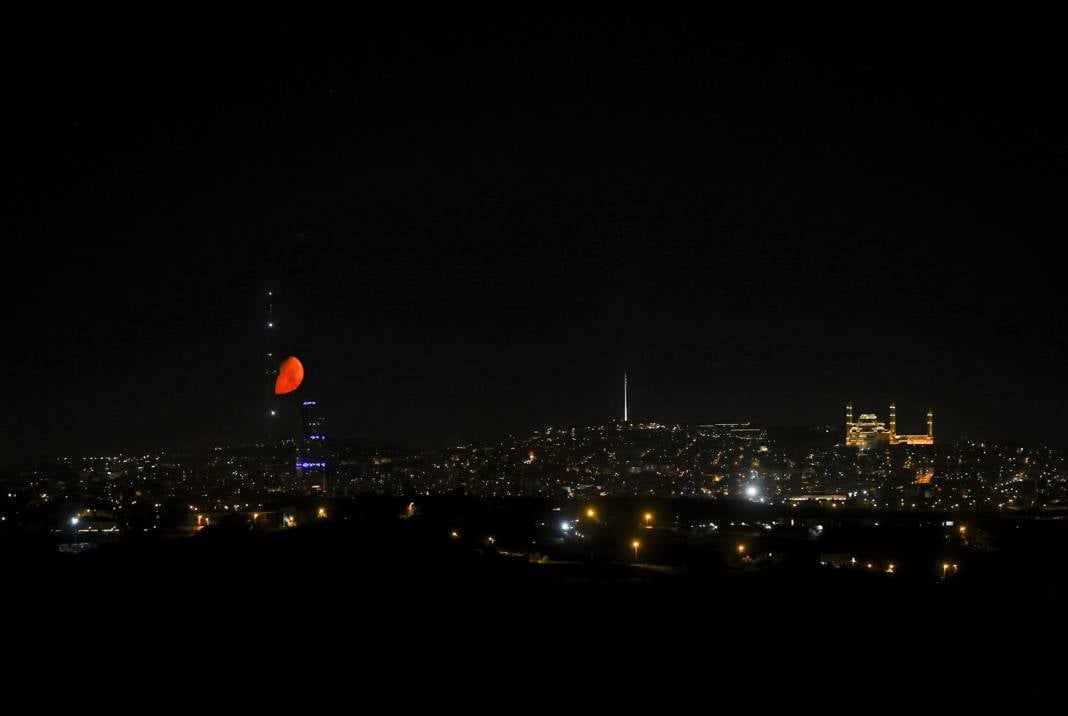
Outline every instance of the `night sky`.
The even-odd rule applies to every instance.
[[[548,18],[534,13],[522,18],[411,24],[370,18],[330,27],[153,25],[139,31],[27,28],[14,48],[20,70],[7,89],[14,212],[5,240],[5,394],[0,415],[0,465],[57,455],[196,448],[263,436],[264,291],[275,289],[281,345],[304,360],[308,378],[295,399],[318,398],[332,435],[431,446],[553,426],[595,424],[622,413],[622,373],[630,374],[631,418],[667,422],[755,421],[771,425],[840,424],[846,400],[884,415],[896,399],[901,432],[922,432],[927,407],[936,411],[936,434],[1066,445],[1064,294],[1066,116],[1061,108],[1065,59],[1058,37],[995,27],[814,34],[753,31],[689,20],[658,26],[641,16]]]

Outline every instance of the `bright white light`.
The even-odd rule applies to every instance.
[[[570,522],[565,521],[563,523],[562,521],[560,526],[562,531],[566,531],[570,530],[571,526]]]
[[[80,520],[78,516],[73,516],[70,520],[71,525],[76,525],[78,524]]]
[[[756,486],[749,485],[745,490],[745,493],[748,497],[753,498],[757,496],[758,490]]]

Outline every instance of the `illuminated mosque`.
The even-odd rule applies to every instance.
[[[889,426],[879,420],[878,415],[871,413],[861,414],[858,420],[854,421],[853,414],[853,406],[851,402],[846,405],[846,445],[864,448],[882,445],[933,445],[933,410],[927,410],[927,433],[918,435],[898,434],[896,430],[896,407],[892,402],[889,407]]]

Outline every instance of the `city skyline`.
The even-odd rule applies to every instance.
[[[1002,703],[1021,709],[1064,692],[1055,657],[1068,589],[1068,336],[1063,243],[1068,155],[1061,24],[1000,12],[996,23],[886,10],[873,23],[850,14],[778,27],[676,10],[661,20],[646,7],[389,10],[363,7],[313,22],[297,11],[127,13],[12,21],[7,38],[8,174],[13,196],[0,281],[5,380],[0,412],[0,541],[12,659],[42,683],[97,682],[122,703],[198,674],[288,674],[290,663],[316,664],[317,684],[383,684],[394,701],[424,682],[474,696],[610,671],[629,693],[712,695],[728,702],[838,705]],[[271,659],[270,670],[241,668],[246,652]],[[394,676],[382,681],[364,663],[379,663]]]
[[[36,68],[41,81],[17,86],[20,107],[13,273],[0,288],[9,313],[11,383],[0,422],[0,464],[30,457],[252,441],[264,407],[261,392],[263,292],[275,290],[273,316],[286,338],[276,351],[298,356],[308,369],[307,390],[330,403],[334,434],[431,446],[550,424],[589,424],[618,413],[618,375],[630,375],[631,417],[674,423],[751,419],[770,425],[830,424],[844,395],[863,405],[933,405],[941,434],[1063,446],[1068,418],[1060,385],[1066,353],[1059,269],[1050,237],[1064,233],[1056,184],[1058,126],[1046,92],[1055,66],[1041,42],[1009,58],[991,57],[980,42],[917,36],[915,52],[900,58],[895,36],[805,38],[771,33],[709,34],[679,24],[651,28],[623,18],[585,39],[513,25],[462,30],[462,42],[385,31],[360,45],[321,43],[271,27],[248,50],[262,62],[252,70],[235,61],[228,38],[207,39],[196,59],[154,45],[133,69],[119,50],[78,53],[86,41],[76,36]],[[272,52],[295,41],[309,50],[284,60]]]

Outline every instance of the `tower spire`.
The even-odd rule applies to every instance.
[[[889,430],[891,443],[894,442],[896,435],[896,407],[894,403],[890,403],[889,426]]]
[[[933,409],[929,409],[927,416],[927,427],[928,435],[933,441]]]
[[[268,398],[265,413],[267,424],[267,439],[270,443],[273,439],[273,427],[277,413],[277,409],[274,394],[274,382],[278,369],[278,362],[275,353],[277,344],[274,321],[273,298],[273,289],[267,289],[266,294],[266,314],[263,327],[266,333],[265,380]]]
[[[625,423],[629,421],[628,412],[628,404],[627,387],[628,389],[627,375],[628,374],[624,373],[624,415],[623,419]]]

